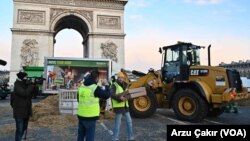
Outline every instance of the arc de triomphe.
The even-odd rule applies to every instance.
[[[10,83],[14,82],[16,78],[16,73],[24,66],[43,66],[44,62],[44,57],[54,57],[54,51],[55,37],[57,33],[66,28],[74,29],[80,33],[83,38],[83,58],[110,58],[113,62],[113,70],[118,70],[122,67],[124,67],[124,40],[125,36],[124,29],[124,8],[128,0],[13,0],[14,4],[14,12],[12,34],[11,66],[10,69]]]

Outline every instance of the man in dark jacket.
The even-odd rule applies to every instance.
[[[78,128],[78,134],[77,141],[84,141],[85,137],[87,141],[94,141],[95,129],[96,125],[96,121],[99,117],[100,111],[100,107],[99,102],[100,98],[107,99],[110,97],[110,92],[108,84],[108,82],[106,82],[105,87],[104,91],[101,87],[96,84],[99,80],[99,72],[97,71],[93,71],[85,78],[83,86],[79,87],[77,98],[78,102],[78,117],[79,121]]]
[[[32,101],[31,101],[33,93],[34,87],[27,79],[27,73],[23,72],[19,72],[18,74],[17,72],[17,77],[18,77],[14,84],[14,90],[12,94],[11,95],[11,105],[13,109],[13,116],[15,120],[16,124],[16,130],[15,137],[15,141],[21,141],[23,134],[24,136],[24,131],[28,129],[27,128],[30,115],[31,117],[32,111]]]

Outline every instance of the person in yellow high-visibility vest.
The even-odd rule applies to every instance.
[[[106,85],[104,90],[99,86],[97,84],[99,80],[99,72],[97,71],[93,71],[87,76],[86,77],[84,83],[78,90],[77,101],[78,99],[78,121],[79,119],[78,128],[78,134],[77,141],[94,141],[95,129],[96,125],[96,121],[99,117],[100,111],[99,98],[108,99],[110,96],[110,91],[108,83],[102,85]]]
[[[135,140],[134,139],[134,135],[132,127],[132,121],[129,110],[129,106],[128,101],[124,95],[124,94],[128,93],[128,85],[125,81],[125,77],[123,73],[121,72],[120,71],[117,75],[117,79],[116,81],[112,83],[110,91],[111,93],[112,103],[112,107],[115,114],[115,126],[114,128],[112,140],[119,140],[119,134],[121,123],[121,119],[123,115],[124,115],[126,119],[127,129],[128,140],[131,141]]]
[[[124,81],[127,83],[131,82],[130,81],[125,69],[121,68],[120,72],[121,71],[123,73],[124,77]]]

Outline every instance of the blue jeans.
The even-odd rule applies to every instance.
[[[78,118],[79,119],[78,130],[78,134],[77,141],[84,141],[85,137],[86,139],[86,141],[94,141],[95,130],[96,124],[96,120],[85,120]]]
[[[132,126],[132,120],[129,112],[125,112],[127,113],[116,113],[115,118],[115,123],[114,132],[113,130],[114,134],[112,140],[117,141],[115,140],[119,140],[119,134],[120,130],[121,122],[122,115],[124,115],[126,119],[127,132],[128,140],[134,140],[134,136]]]
[[[16,126],[15,141],[21,141],[23,135],[25,130],[27,130],[28,124],[28,118],[15,118]]]

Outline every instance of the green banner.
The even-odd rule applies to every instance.
[[[47,61],[47,65],[62,66],[70,66],[74,67],[72,66],[83,67],[107,67],[109,66],[109,62],[107,61],[99,61],[83,60],[60,60],[48,59]]]

